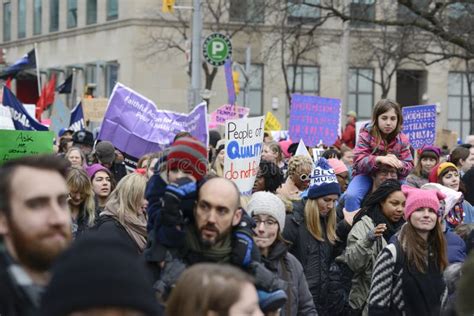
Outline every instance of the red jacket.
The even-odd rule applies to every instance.
[[[334,145],[335,147],[339,148],[344,144],[352,149],[355,147],[356,134],[355,131],[355,122],[353,123],[347,123],[347,124],[340,138],[337,139]]]

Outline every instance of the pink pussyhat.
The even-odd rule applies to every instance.
[[[406,201],[404,215],[405,220],[409,220],[412,213],[421,208],[428,208],[432,209],[440,216],[439,212],[440,206],[440,200],[445,199],[446,195],[440,191],[434,190],[424,190],[416,188],[411,187],[406,185],[402,185],[402,191],[406,197]]]

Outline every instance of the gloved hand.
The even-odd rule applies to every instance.
[[[242,211],[243,213],[241,221],[237,227],[233,231],[231,261],[233,264],[244,268],[248,266],[252,261],[252,253],[254,246],[253,236],[254,234],[253,229],[256,225],[253,219],[243,210]]]
[[[287,289],[288,283],[279,278],[277,274],[269,270],[265,267],[263,263],[252,261],[248,268],[249,272],[255,279],[255,284],[256,288],[269,292],[273,292],[277,290],[282,290],[286,291]]]
[[[188,178],[182,178],[178,179],[177,183],[168,184],[165,189],[165,192],[163,198],[163,203],[161,213],[161,223],[166,226],[174,226],[183,224],[185,219],[184,217],[183,210],[181,206],[181,202],[188,199],[192,196],[195,196],[197,187],[195,182],[194,182]]]
[[[166,301],[172,289],[175,285],[182,272],[186,269],[186,265],[180,260],[176,258],[172,258],[171,254],[167,251],[166,255],[163,268],[160,275],[160,279],[156,281],[153,287],[157,293],[158,296],[162,302]]]

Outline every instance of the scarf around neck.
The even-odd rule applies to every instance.
[[[114,201],[109,201],[106,205],[104,209],[100,214],[100,216],[109,216],[113,218],[121,224],[129,235],[135,242],[140,251],[140,253],[144,251],[146,244],[147,231],[146,228],[147,222],[145,217],[141,213],[137,214],[130,214],[129,212],[125,212],[123,222],[120,219],[118,211],[119,207],[118,203]]]
[[[230,233],[222,240],[213,245],[209,247],[203,245],[200,241],[199,234],[193,222],[187,226],[186,233],[186,247],[192,252],[202,257],[203,260],[199,261],[207,261],[219,263],[225,263],[230,262],[231,252],[232,248],[231,243],[231,238]]]

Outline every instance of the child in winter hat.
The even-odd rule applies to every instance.
[[[207,157],[207,149],[205,145],[195,138],[189,137],[184,137],[178,139],[171,145],[167,156],[168,170],[180,170],[190,174],[199,182],[207,173],[208,162]]]
[[[435,211],[439,215],[437,216],[442,216],[439,211],[440,207],[440,200],[444,200],[446,196],[445,194],[439,191],[435,190],[425,190],[411,187],[407,185],[402,185],[402,191],[406,197],[406,203],[405,207],[404,218],[408,221],[411,215],[416,211],[421,208],[429,208]]]
[[[341,191],[336,175],[334,171],[331,167],[328,162],[325,158],[320,158],[312,172],[311,180],[311,184],[308,193],[307,197],[310,199],[317,199],[317,198],[329,195],[334,194],[340,195]]]
[[[268,215],[274,218],[278,222],[280,231],[281,232],[283,231],[285,224],[285,206],[281,199],[276,196],[276,195],[269,192],[260,191],[254,193],[251,198],[247,207],[247,211],[249,212],[250,216],[263,215]]]

